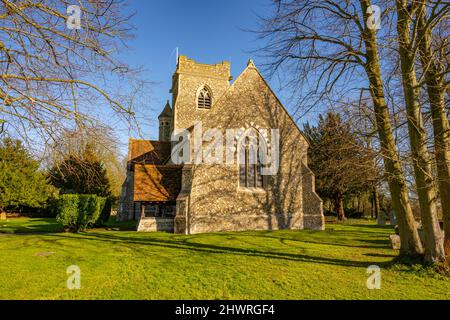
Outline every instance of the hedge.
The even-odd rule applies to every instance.
[[[111,214],[112,206],[114,202],[114,198],[110,196],[105,198],[105,203],[98,219],[95,224],[95,225],[100,226],[102,226],[106,224],[106,223],[109,219]]]
[[[83,231],[94,224],[98,221],[102,212],[105,208],[106,198],[90,194],[65,194],[60,196],[58,203],[58,210],[57,221],[63,224],[66,230],[73,232]]]

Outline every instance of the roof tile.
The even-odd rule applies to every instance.
[[[176,165],[159,165],[139,164],[135,164],[134,173],[134,201],[156,202],[175,201],[181,189],[181,182],[182,166]]]

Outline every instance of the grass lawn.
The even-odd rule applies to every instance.
[[[59,232],[61,227],[52,219],[34,219],[20,218],[0,223],[0,299],[450,299],[450,280],[422,266],[393,265],[392,261],[398,254],[390,248],[388,236],[393,230],[389,227],[380,227],[368,221],[350,221],[344,224],[328,224],[326,231],[263,231],[201,234],[188,236],[163,233],[141,233],[121,230],[130,228],[130,224],[112,224],[106,229],[96,229],[80,234],[68,234]],[[81,270],[81,290],[69,290],[66,286],[66,267],[77,264]],[[367,273],[365,268],[374,264],[381,267],[381,290],[370,290],[366,288]]]
[[[26,233],[40,233],[63,232],[63,227],[56,220],[52,218],[32,218],[34,219],[22,217],[18,218],[10,218],[5,221],[0,219],[0,234],[12,234],[17,233],[21,234]]]

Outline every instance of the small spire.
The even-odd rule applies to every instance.
[[[253,59],[249,59],[247,65],[247,67],[257,68],[256,67],[254,63]]]
[[[171,117],[172,115],[172,109],[170,105],[169,100],[167,100],[166,104],[163,110],[159,116],[158,117],[158,118],[165,117]]]

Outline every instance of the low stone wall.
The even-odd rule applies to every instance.
[[[138,224],[137,231],[144,232],[153,232],[160,231],[173,232],[174,230],[174,218],[149,217],[145,217],[140,219]]]

